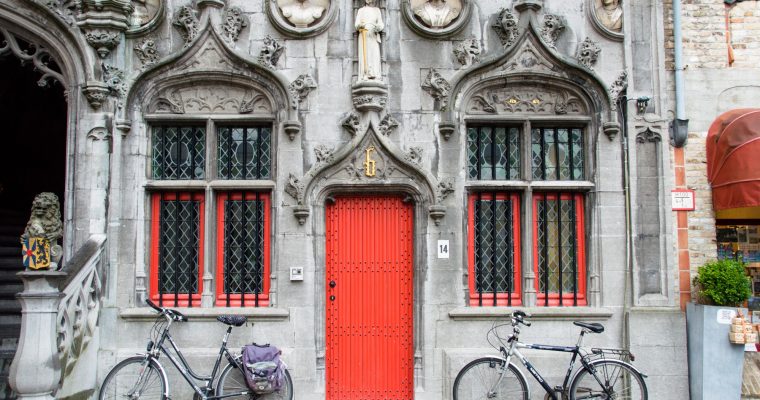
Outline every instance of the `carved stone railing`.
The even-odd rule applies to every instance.
[[[99,333],[97,325],[106,277],[106,235],[91,235],[88,240],[59,271],[25,271],[18,274],[24,284],[24,291],[17,295],[22,307],[21,335],[18,348],[11,367],[9,381],[20,399],[48,399],[85,398],[96,388],[96,374]]]

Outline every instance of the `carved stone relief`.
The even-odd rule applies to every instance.
[[[660,133],[647,128],[644,130],[637,133],[636,140],[639,143],[649,143],[647,142],[656,143],[662,141],[662,137]]]
[[[251,88],[207,83],[203,84],[196,84],[188,87],[170,88],[164,90],[149,104],[148,113],[192,114],[197,113],[233,113],[246,114],[250,113],[259,114],[272,114],[273,110],[270,100],[261,92]]]
[[[465,67],[468,67],[478,62],[481,52],[480,42],[475,37],[461,42],[454,47],[453,52],[458,62]]]
[[[198,35],[199,31],[199,23],[197,11],[189,5],[186,5],[179,8],[175,14],[174,22],[173,25],[178,28],[186,46],[190,44]]]
[[[434,98],[440,105],[440,110],[445,110],[448,104],[448,100],[451,90],[451,86],[449,82],[438,73],[435,69],[431,69],[425,80],[422,84],[422,88]]]
[[[502,9],[498,16],[496,23],[492,27],[496,32],[505,48],[511,47],[515,42],[519,36],[518,23],[517,19],[511,11],[507,9]]]
[[[230,7],[225,10],[222,25],[222,31],[225,38],[228,42],[233,43],[237,41],[241,31],[248,26],[249,22],[248,18],[239,7]]]
[[[93,82],[89,82],[82,88],[82,92],[86,98],[88,102],[93,109],[98,110],[107,99],[110,92],[109,86],[106,83],[94,81]]]
[[[543,21],[542,27],[540,33],[542,39],[546,44],[548,46],[552,48],[556,48],[556,42],[559,38],[560,35],[565,28],[565,24],[561,17],[554,15],[548,14],[544,16]]]
[[[441,202],[447,198],[451,194],[455,192],[454,186],[454,182],[449,179],[439,182],[436,191],[436,195],[438,202]]]
[[[601,48],[597,43],[593,41],[587,36],[586,38],[579,46],[576,55],[578,62],[590,70],[593,70],[593,66],[597,61]]]
[[[402,2],[402,12],[405,20],[408,26],[420,35],[435,38],[444,38],[449,37],[458,32],[467,24],[469,18],[471,6],[471,0],[408,0]]]
[[[386,114],[380,122],[378,129],[380,134],[385,135],[383,136],[388,136],[393,133],[398,126],[399,126],[399,122],[390,114]]]
[[[515,57],[503,65],[502,69],[511,72],[537,72],[552,73],[557,69],[554,64],[541,54],[530,41],[525,41]]]
[[[330,164],[334,162],[333,151],[334,153],[334,148],[329,148],[324,145],[317,145],[314,149],[317,164]]]
[[[98,1],[88,0],[80,0],[76,2],[76,8],[79,12],[76,18],[77,24],[84,34],[85,39],[96,51],[101,58],[107,57],[110,53],[120,42],[121,34],[127,30],[129,26],[129,18],[133,11],[133,6],[130,1],[118,0],[102,0]]]
[[[348,131],[354,137],[360,130],[362,125],[361,122],[361,118],[359,114],[355,112],[350,112],[346,117],[342,119],[340,123],[342,127]]]
[[[117,105],[121,108],[126,97],[128,88],[124,71],[110,65],[102,64],[104,80],[106,84],[111,91],[111,92],[115,94],[118,100]]]
[[[130,30],[138,29],[149,24],[160,15],[164,5],[162,0],[130,0],[134,8],[129,20]]]
[[[419,166],[422,161],[423,152],[423,148],[414,146],[409,148],[405,155],[405,161]]]
[[[275,69],[284,48],[279,42],[270,36],[267,36],[264,40],[262,49],[258,59],[260,63],[267,67],[271,69]]]
[[[622,94],[626,89],[628,84],[627,81],[627,71],[622,71],[616,80],[612,84],[609,89],[610,98],[612,103],[610,106],[613,111],[617,111],[617,101]]]
[[[85,33],[85,38],[88,44],[95,48],[100,58],[104,58],[108,56],[113,49],[120,43],[120,38],[121,36],[119,32],[100,30],[94,30]]]
[[[619,41],[623,39],[623,8],[621,0],[586,0],[586,6],[588,17],[591,21],[595,29],[600,33],[610,39]]]
[[[159,59],[159,55],[155,40],[148,38],[141,41],[135,45],[134,49],[136,55],[140,61],[143,67],[149,66],[155,63]]]
[[[289,89],[292,98],[299,103],[306,99],[311,92],[312,91],[317,88],[317,84],[315,80],[311,76],[307,74],[303,74],[290,84]]]
[[[282,16],[293,26],[297,28],[306,28],[312,25],[321,18],[330,4],[330,0],[277,0],[277,5]]]
[[[485,88],[480,90],[470,97],[469,103],[466,109],[469,114],[502,114],[525,113],[548,115],[585,115],[588,111],[586,106],[580,98],[569,90],[547,86],[537,85],[514,85],[507,87],[500,85]]]
[[[334,0],[265,0],[265,6],[267,15],[274,26],[281,32],[290,36],[302,38],[314,36],[325,31],[331,24],[338,12],[338,2]]]

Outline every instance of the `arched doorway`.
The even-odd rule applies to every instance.
[[[30,62],[24,63],[10,52],[0,57],[0,113],[1,126],[0,131],[0,236],[0,398],[12,398],[7,384],[8,368],[13,357],[20,330],[20,305],[14,296],[24,288],[15,274],[23,269],[19,239],[29,217],[31,203],[35,195],[41,192],[54,192],[63,203],[66,168],[67,105],[63,87],[58,81],[50,80],[47,86],[37,85],[41,75]],[[17,38],[13,38],[21,49],[33,51],[31,45]],[[48,60],[49,66],[57,69],[52,60]],[[0,35],[0,42],[8,39]]]

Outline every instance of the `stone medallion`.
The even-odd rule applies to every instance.
[[[278,30],[292,37],[311,37],[319,34],[327,29],[334,19],[337,12],[338,5],[336,0],[266,0],[266,10],[270,20]]]
[[[623,4],[623,0],[587,0],[588,17],[597,31],[610,39],[619,41],[623,39],[623,25],[624,19]]]
[[[129,18],[129,28],[126,33],[128,37],[134,37],[151,31],[159,25],[164,18],[165,0],[132,0],[133,11]]]
[[[433,38],[447,38],[452,36],[461,31],[469,20],[471,9],[471,0],[403,0],[402,4],[404,19],[409,27],[422,36]]]

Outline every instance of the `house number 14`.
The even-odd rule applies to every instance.
[[[438,258],[447,259],[449,258],[449,240],[438,240],[438,244],[437,248]]]

